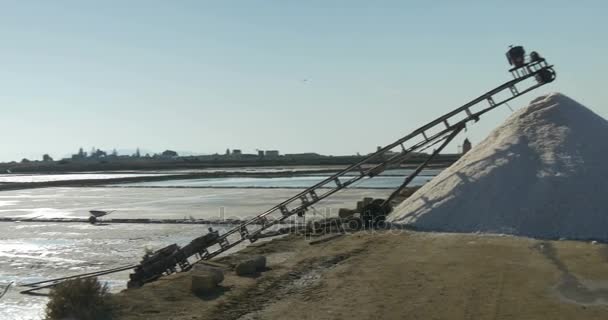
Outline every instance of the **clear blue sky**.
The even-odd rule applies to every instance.
[[[606,1],[338,1],[323,0],[279,1],[134,1],[52,1],[0,0],[0,96],[2,145],[0,160],[39,158],[44,152],[59,157],[76,151],[78,147],[127,148],[190,150],[205,153],[222,152],[227,148],[240,148],[249,153],[259,149],[278,149],[283,153],[314,151],[329,154],[366,153],[393,140],[509,79],[504,53],[510,44],[520,44],[538,51],[557,67],[558,81],[510,104],[518,108],[540,94],[558,90],[580,101],[604,117],[608,117],[608,95],[604,78],[608,73],[608,30]],[[465,134],[476,143],[511,113],[505,106],[489,115]]]

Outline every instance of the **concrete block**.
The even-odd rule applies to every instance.
[[[258,272],[265,270],[267,261],[265,256],[261,255],[254,255],[256,256],[251,256],[244,258],[237,263],[235,267],[235,271],[237,275],[252,275]]]
[[[235,265],[235,271],[238,276],[253,275],[257,273],[256,262],[252,260],[244,260]]]
[[[262,271],[266,269],[266,265],[267,261],[265,256],[261,255],[255,255],[257,256],[253,256],[250,258],[253,262],[255,266],[257,271]]]
[[[221,283],[224,279],[224,273],[222,269],[202,264],[198,263],[200,264],[195,264],[192,268],[192,273],[197,275],[201,275],[208,274],[212,275],[216,284],[217,284]]]
[[[217,287],[217,283],[215,277],[211,273],[207,274],[193,274],[191,277],[191,291],[196,294],[207,294],[213,292]]]

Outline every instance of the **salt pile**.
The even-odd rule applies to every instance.
[[[543,238],[593,239],[608,241],[608,122],[577,102],[562,94],[556,93],[537,98],[527,107],[515,113],[476,147],[398,206],[388,218],[392,223],[405,224],[424,230],[459,232],[478,232],[503,233]]]

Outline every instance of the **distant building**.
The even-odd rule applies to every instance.
[[[240,159],[250,161],[255,161],[259,160],[259,158],[257,154],[243,154],[238,158]]]
[[[298,153],[296,154],[287,154],[286,153],[285,158],[293,160],[302,160],[319,159],[324,158],[326,157],[317,153]]]
[[[471,142],[467,139],[469,138],[465,138],[465,139],[462,146],[462,154],[466,154],[470,149],[471,151],[472,146]]]
[[[163,151],[161,155],[164,157],[177,157],[178,155],[178,153],[172,150],[167,150]]]
[[[264,151],[262,150],[258,150],[258,156],[259,158],[263,158],[264,156]]]
[[[72,159],[83,159],[87,157],[87,153],[83,151],[83,148],[81,147],[78,152],[77,154],[73,154],[72,157]]]
[[[270,158],[275,158],[279,157],[279,151],[277,150],[266,150],[265,153],[265,157]]]
[[[107,156],[107,154],[106,152],[99,149],[97,149],[93,151],[92,152],[90,156],[90,157],[95,158],[102,158]]]
[[[74,160],[83,161],[88,161],[95,160],[100,158],[104,158],[108,155],[107,154],[106,152],[99,149],[93,147],[90,152],[91,153],[84,152],[82,146],[79,150],[77,154],[74,154],[70,157]]]
[[[234,159],[241,159],[241,158],[243,154],[241,149],[233,149],[230,155],[229,154],[229,158]]]

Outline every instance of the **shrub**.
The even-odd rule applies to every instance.
[[[95,277],[91,278],[77,279],[64,281],[52,289],[49,296],[50,300],[47,304],[46,309],[46,320],[62,320],[66,319],[83,320],[104,320],[111,319],[111,312],[109,304],[109,296],[107,284],[102,285]]]

